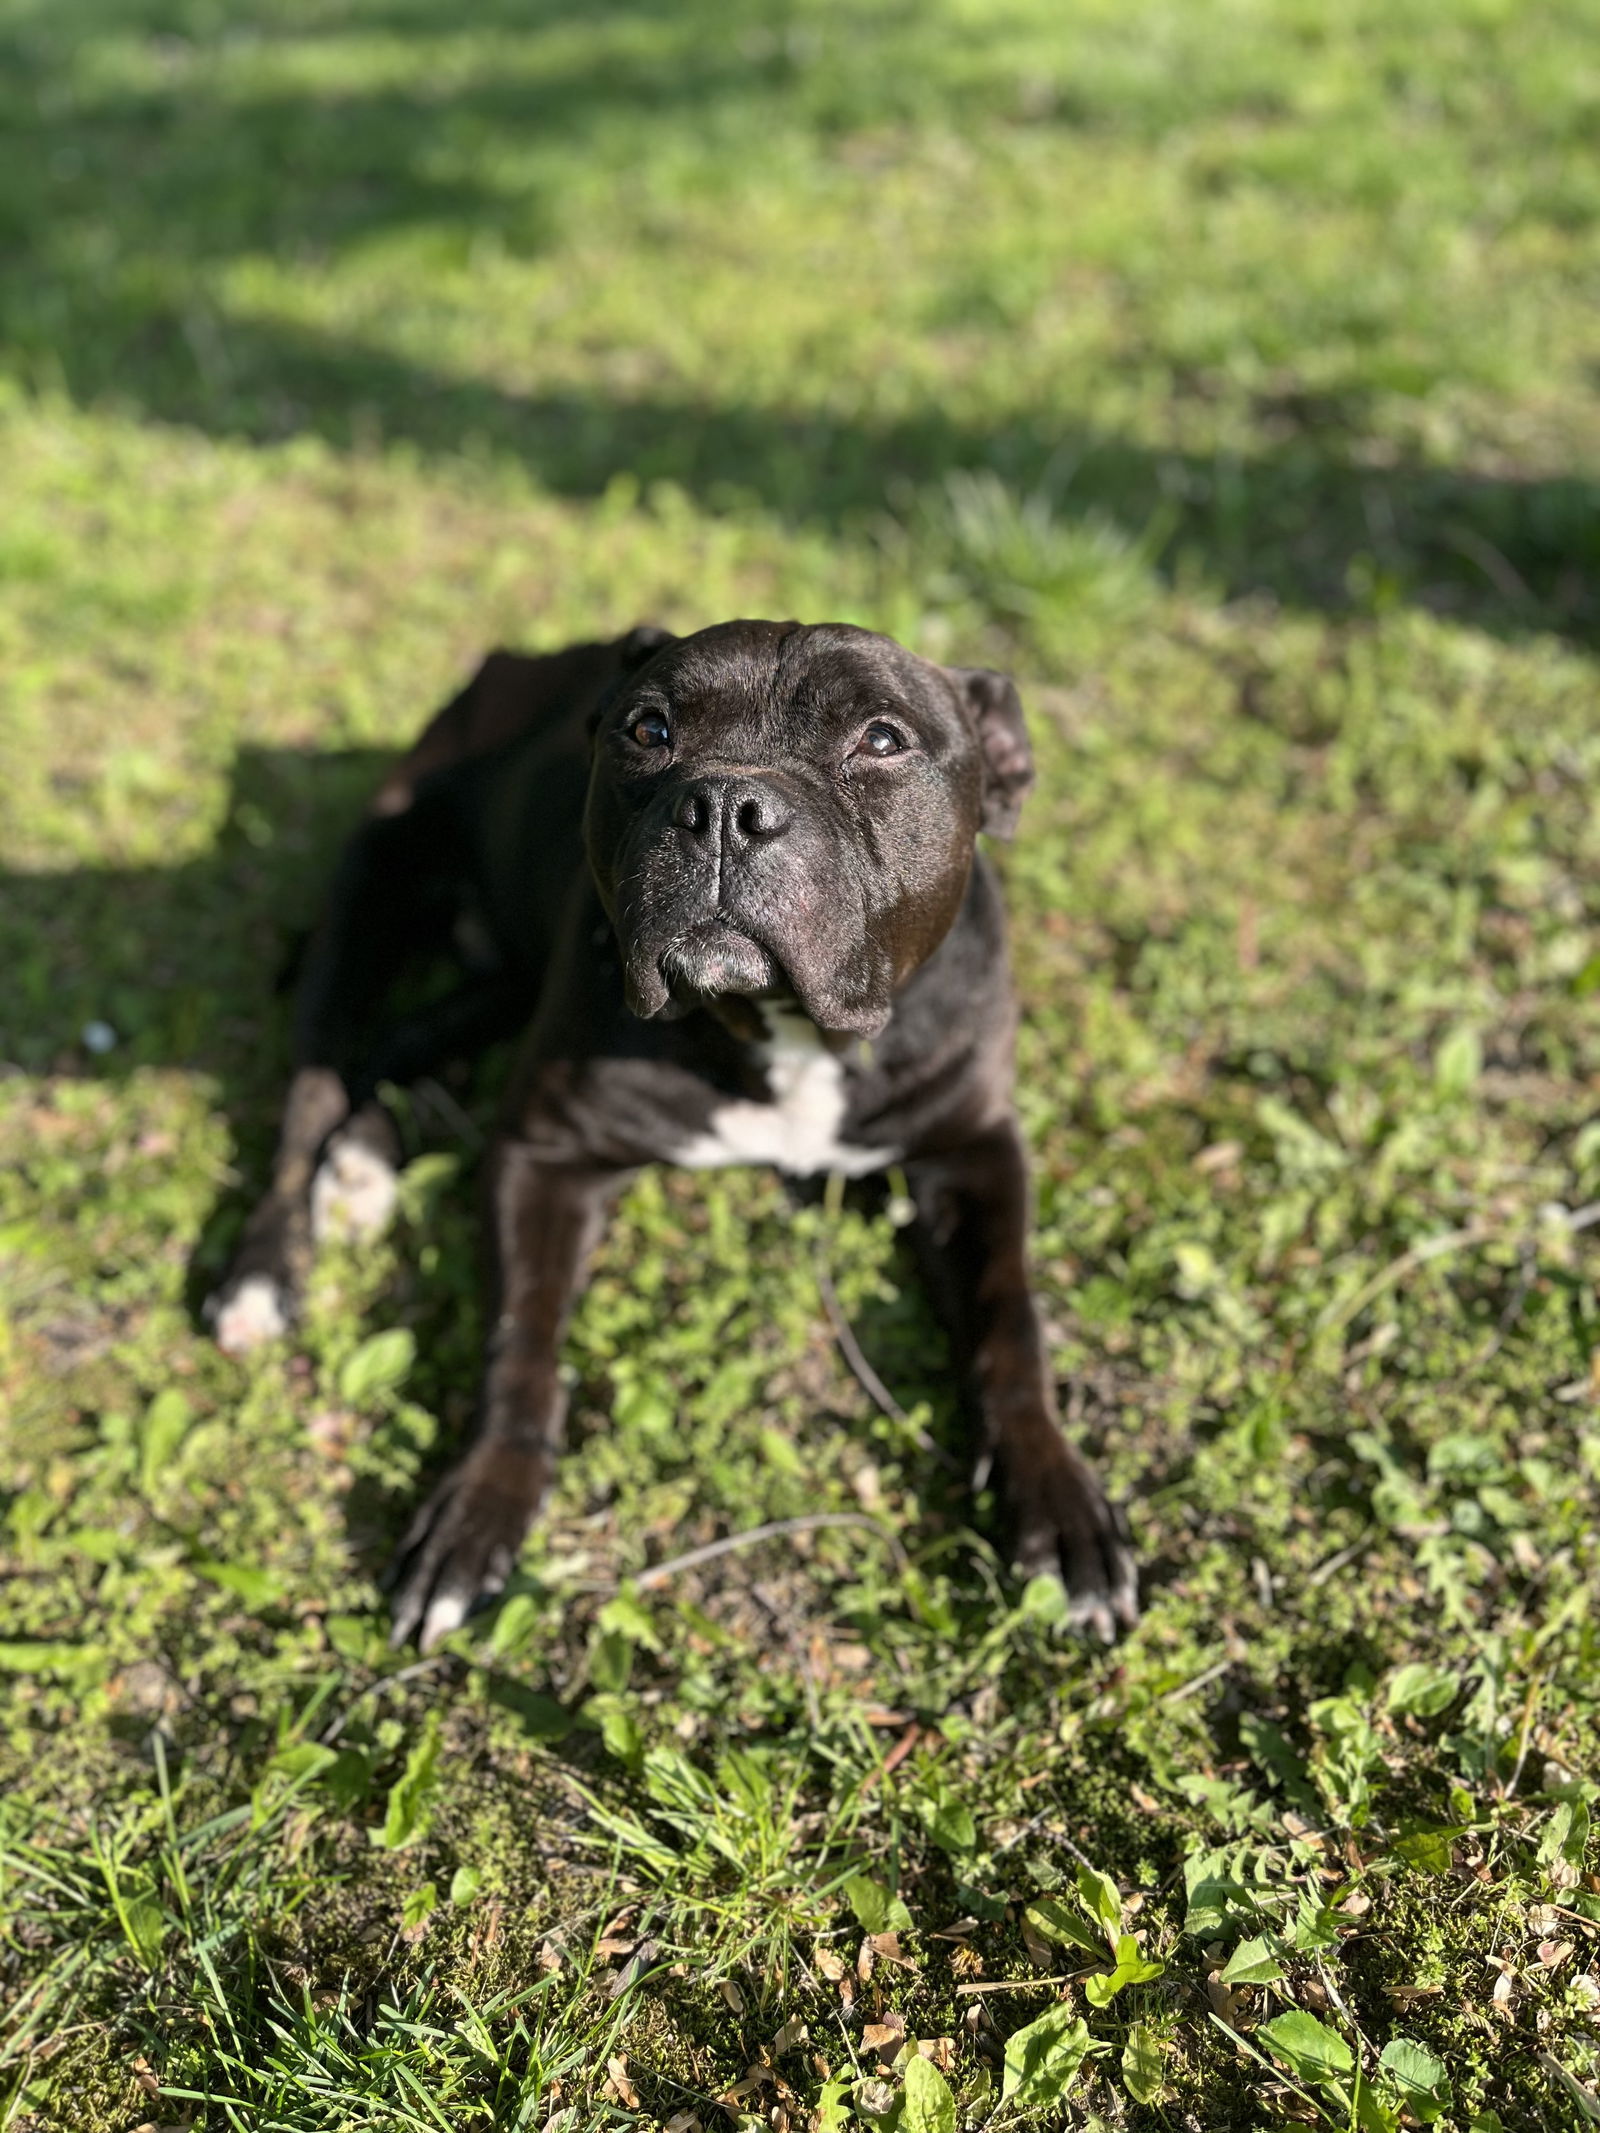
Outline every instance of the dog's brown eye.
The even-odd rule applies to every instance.
[[[857,745],[856,753],[879,759],[886,758],[904,752],[906,744],[901,734],[894,727],[882,722],[875,722],[868,726]]]
[[[643,748],[652,749],[666,746],[670,738],[668,723],[664,716],[655,712],[646,712],[635,721],[629,730],[634,741]]]

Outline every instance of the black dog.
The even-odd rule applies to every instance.
[[[1050,1376],[1026,1276],[1027,1173],[1011,1100],[1014,1019],[1000,895],[976,834],[1010,835],[1034,769],[1016,689],[995,672],[941,668],[859,628],[735,621],[680,640],[654,628],[542,658],[495,652],[386,780],[345,854],[300,982],[292,1081],[273,1181],[210,1312],[222,1346],[238,1351],[287,1327],[316,1236],[375,1229],[393,1202],[395,1136],[375,1091],[527,1027],[489,1166],[494,1295],[478,1436],[414,1519],[395,1566],[395,1636],[430,1645],[505,1581],[549,1485],[565,1422],[557,1343],[611,1198],[641,1164],[767,1162],[797,1174],[905,1166],[926,1256],[977,1396],[985,1470],[996,1463],[1025,1570],[1060,1573],[1074,1620],[1108,1638],[1136,1616],[1136,1577],[1113,1510],[1055,1420]],[[459,988],[427,1010],[374,1029],[375,1010],[405,964],[453,943],[468,967]]]

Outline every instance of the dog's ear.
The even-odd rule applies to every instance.
[[[632,674],[645,664],[662,648],[677,641],[675,634],[657,625],[643,624],[636,626],[617,641],[617,650],[624,674]]]
[[[626,683],[664,647],[678,641],[673,633],[657,625],[643,624],[637,626],[616,641],[614,647],[618,660],[618,672],[601,690],[588,715],[587,730],[591,742],[605,713]]]
[[[981,830],[1003,839],[1011,838],[1016,828],[1023,800],[1035,781],[1035,766],[1022,705],[1013,681],[990,669],[945,668],[977,733],[983,757],[984,776]]]

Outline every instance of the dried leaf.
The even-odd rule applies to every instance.
[[[808,2027],[803,2017],[795,2016],[785,2023],[772,2040],[773,2052],[782,2053],[803,2046],[809,2039]]]
[[[891,2011],[883,2021],[866,2025],[861,2033],[864,2047],[876,2051],[887,2060],[893,2060],[905,2042],[905,2027],[903,2017]]]
[[[639,2096],[629,2077],[625,2059],[619,2055],[608,2059],[607,2066],[610,2082],[618,2099],[626,2109],[637,2111],[640,2107]]]
[[[743,1993],[735,1980],[725,1978],[719,1982],[719,1991],[725,2003],[736,2016],[742,2017],[747,2009]]]
[[[1238,2027],[1241,2012],[1238,2000],[1218,1974],[1212,1974],[1206,1978],[1206,1991],[1211,2007],[1221,2020],[1233,2027]]]

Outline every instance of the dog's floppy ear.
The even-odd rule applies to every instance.
[[[605,713],[627,682],[664,647],[678,641],[673,633],[657,625],[640,624],[614,642],[620,670],[601,690],[587,717],[587,732],[592,740]]]
[[[945,668],[976,730],[983,756],[984,776],[981,830],[1002,839],[1011,838],[1016,828],[1023,800],[1035,781],[1035,768],[1022,705],[1013,681],[996,671],[987,669]]]
[[[624,674],[632,674],[665,646],[678,641],[672,632],[654,624],[642,624],[636,626],[617,641],[617,649]]]

